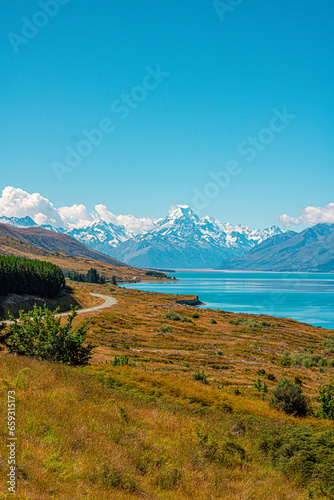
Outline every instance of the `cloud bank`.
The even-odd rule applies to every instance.
[[[292,217],[286,214],[276,217],[287,227],[294,225],[305,224],[311,226],[315,225],[319,223],[334,223],[334,203],[330,203],[324,207],[309,206],[303,209],[303,210],[299,217]]]
[[[154,220],[147,218],[137,218],[131,215],[116,215],[109,211],[105,205],[100,204],[95,206],[95,211],[90,212],[84,204],[77,204],[56,208],[49,200],[38,193],[31,194],[19,188],[9,186],[3,189],[0,199],[0,216],[21,218],[28,216],[38,225],[50,224],[56,227],[72,228],[77,227],[82,227],[100,220],[110,223],[117,226],[124,226],[128,232],[134,235],[142,233],[154,227]]]

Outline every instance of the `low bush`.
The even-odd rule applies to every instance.
[[[170,311],[168,312],[164,315],[165,320],[166,319],[167,319],[175,321],[180,321],[180,319],[181,319],[179,315],[173,311]]]
[[[327,366],[327,360],[322,356],[318,354],[307,353],[303,353],[289,354],[288,352],[284,352],[283,357],[280,363],[281,366],[303,366],[307,368],[316,367],[320,367]]]
[[[325,350],[329,353],[333,354],[334,352],[334,336],[329,336],[331,335],[327,336],[326,337],[321,344],[321,347],[325,348]]]
[[[171,327],[169,326],[160,326],[157,331],[163,333],[172,333],[173,331]]]
[[[195,313],[192,313],[191,317],[195,319],[198,319],[200,316],[198,312],[193,312]]]
[[[197,371],[193,376],[192,375],[193,380],[199,381],[205,384],[208,384],[207,378],[204,373],[204,370],[202,370],[202,372]]]
[[[0,343],[4,344],[10,353],[32,357],[43,360],[47,360],[64,363],[72,365],[87,365],[89,361],[93,347],[89,342],[86,346],[83,345],[86,340],[87,329],[85,324],[74,330],[71,324],[78,313],[73,309],[64,326],[61,326],[61,318],[55,316],[57,311],[49,311],[45,305],[44,309],[34,306],[33,310],[27,313],[20,312],[19,320],[9,317],[14,322],[8,332],[0,336]]]
[[[127,355],[123,355],[125,356],[115,356],[113,361],[112,361],[109,363],[113,366],[122,366],[129,365],[129,359]]]
[[[185,322],[192,323],[191,319],[185,316],[184,315],[181,319],[181,322]]]
[[[308,403],[307,399],[302,392],[301,386],[297,384],[291,380],[283,378],[279,381],[273,390],[272,394],[271,403],[273,406],[284,411],[285,413],[294,415],[295,416],[306,416],[309,410]]]
[[[327,385],[323,385],[320,387],[318,399],[320,403],[320,408],[318,413],[321,418],[330,419],[334,420],[334,387],[332,382]]]

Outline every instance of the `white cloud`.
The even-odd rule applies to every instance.
[[[66,221],[69,226],[73,226],[80,227],[86,225],[95,220],[95,217],[89,213],[85,205],[81,204],[80,205],[74,204],[75,205],[60,207],[58,211],[63,220]]]
[[[95,206],[95,212],[89,212],[86,206],[82,204],[77,204],[56,208],[49,200],[38,193],[31,194],[19,188],[8,186],[2,192],[0,199],[0,216],[15,217],[20,218],[30,216],[36,224],[40,225],[49,224],[58,227],[72,228],[85,226],[99,219],[118,226],[125,226],[127,232],[133,234],[139,234],[149,230],[154,226],[154,221],[149,218],[137,218],[131,215],[116,215],[109,211],[106,206],[101,204]]]
[[[95,206],[96,213],[98,214],[99,218],[107,222],[120,226],[125,226],[128,231],[137,234],[142,233],[149,230],[153,228],[155,224],[153,220],[149,218],[137,218],[131,215],[116,215],[109,211],[105,205],[100,204]]]
[[[291,217],[286,214],[277,217],[284,225],[288,227],[288,226],[301,224],[311,225],[309,226],[315,225],[319,223],[334,223],[334,203],[330,203],[324,207],[309,206],[303,209],[303,210],[299,217]]]
[[[56,226],[60,226],[63,224],[63,220],[57,210],[49,200],[43,197],[38,193],[29,194],[29,193],[23,190],[12,186],[7,186],[2,192],[0,199],[0,215],[10,217],[24,217],[29,216],[38,224],[42,221]]]

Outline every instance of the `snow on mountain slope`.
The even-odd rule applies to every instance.
[[[234,226],[230,224],[222,224],[217,220],[209,217],[199,218],[188,206],[180,205],[172,208],[166,218],[156,221],[156,227],[143,235],[139,235],[125,241],[115,248],[115,252],[112,255],[134,266],[151,267],[200,268],[210,268],[218,266],[222,260],[242,255],[255,246],[271,236],[282,232],[278,227],[262,230],[252,230],[245,226]]]
[[[187,205],[179,205],[170,209],[167,217],[154,221],[153,228],[141,234],[137,234],[123,226],[114,224],[100,219],[82,226],[70,226],[66,228],[55,227],[48,225],[40,226],[51,231],[68,234],[91,248],[99,251],[135,266],[145,267],[200,268],[210,268],[219,266],[222,260],[240,256],[272,236],[285,232],[276,226],[263,230],[251,229],[246,226],[240,225],[234,226],[229,223],[224,224],[217,220],[208,216],[201,218]],[[4,222],[26,227],[36,225],[30,217],[22,219],[3,217]]]

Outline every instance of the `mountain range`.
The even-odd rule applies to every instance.
[[[47,229],[52,232],[69,236],[96,251],[133,266],[149,268],[214,268],[219,266],[223,260],[240,257],[269,238],[286,232],[275,225],[267,229],[251,229],[246,226],[240,225],[224,224],[217,220],[208,216],[201,218],[187,205],[179,205],[171,209],[166,217],[154,221],[153,228],[140,234],[135,234],[124,226],[115,224],[99,219],[84,225],[68,227],[57,227],[49,224],[39,226],[30,218],[0,217],[0,222],[23,228],[31,227]]]
[[[259,271],[317,272],[334,272],[334,224],[330,224],[320,223],[299,233],[293,231],[289,231],[282,234],[278,234],[267,240],[251,250],[244,256],[225,260],[220,264],[219,269]]]

